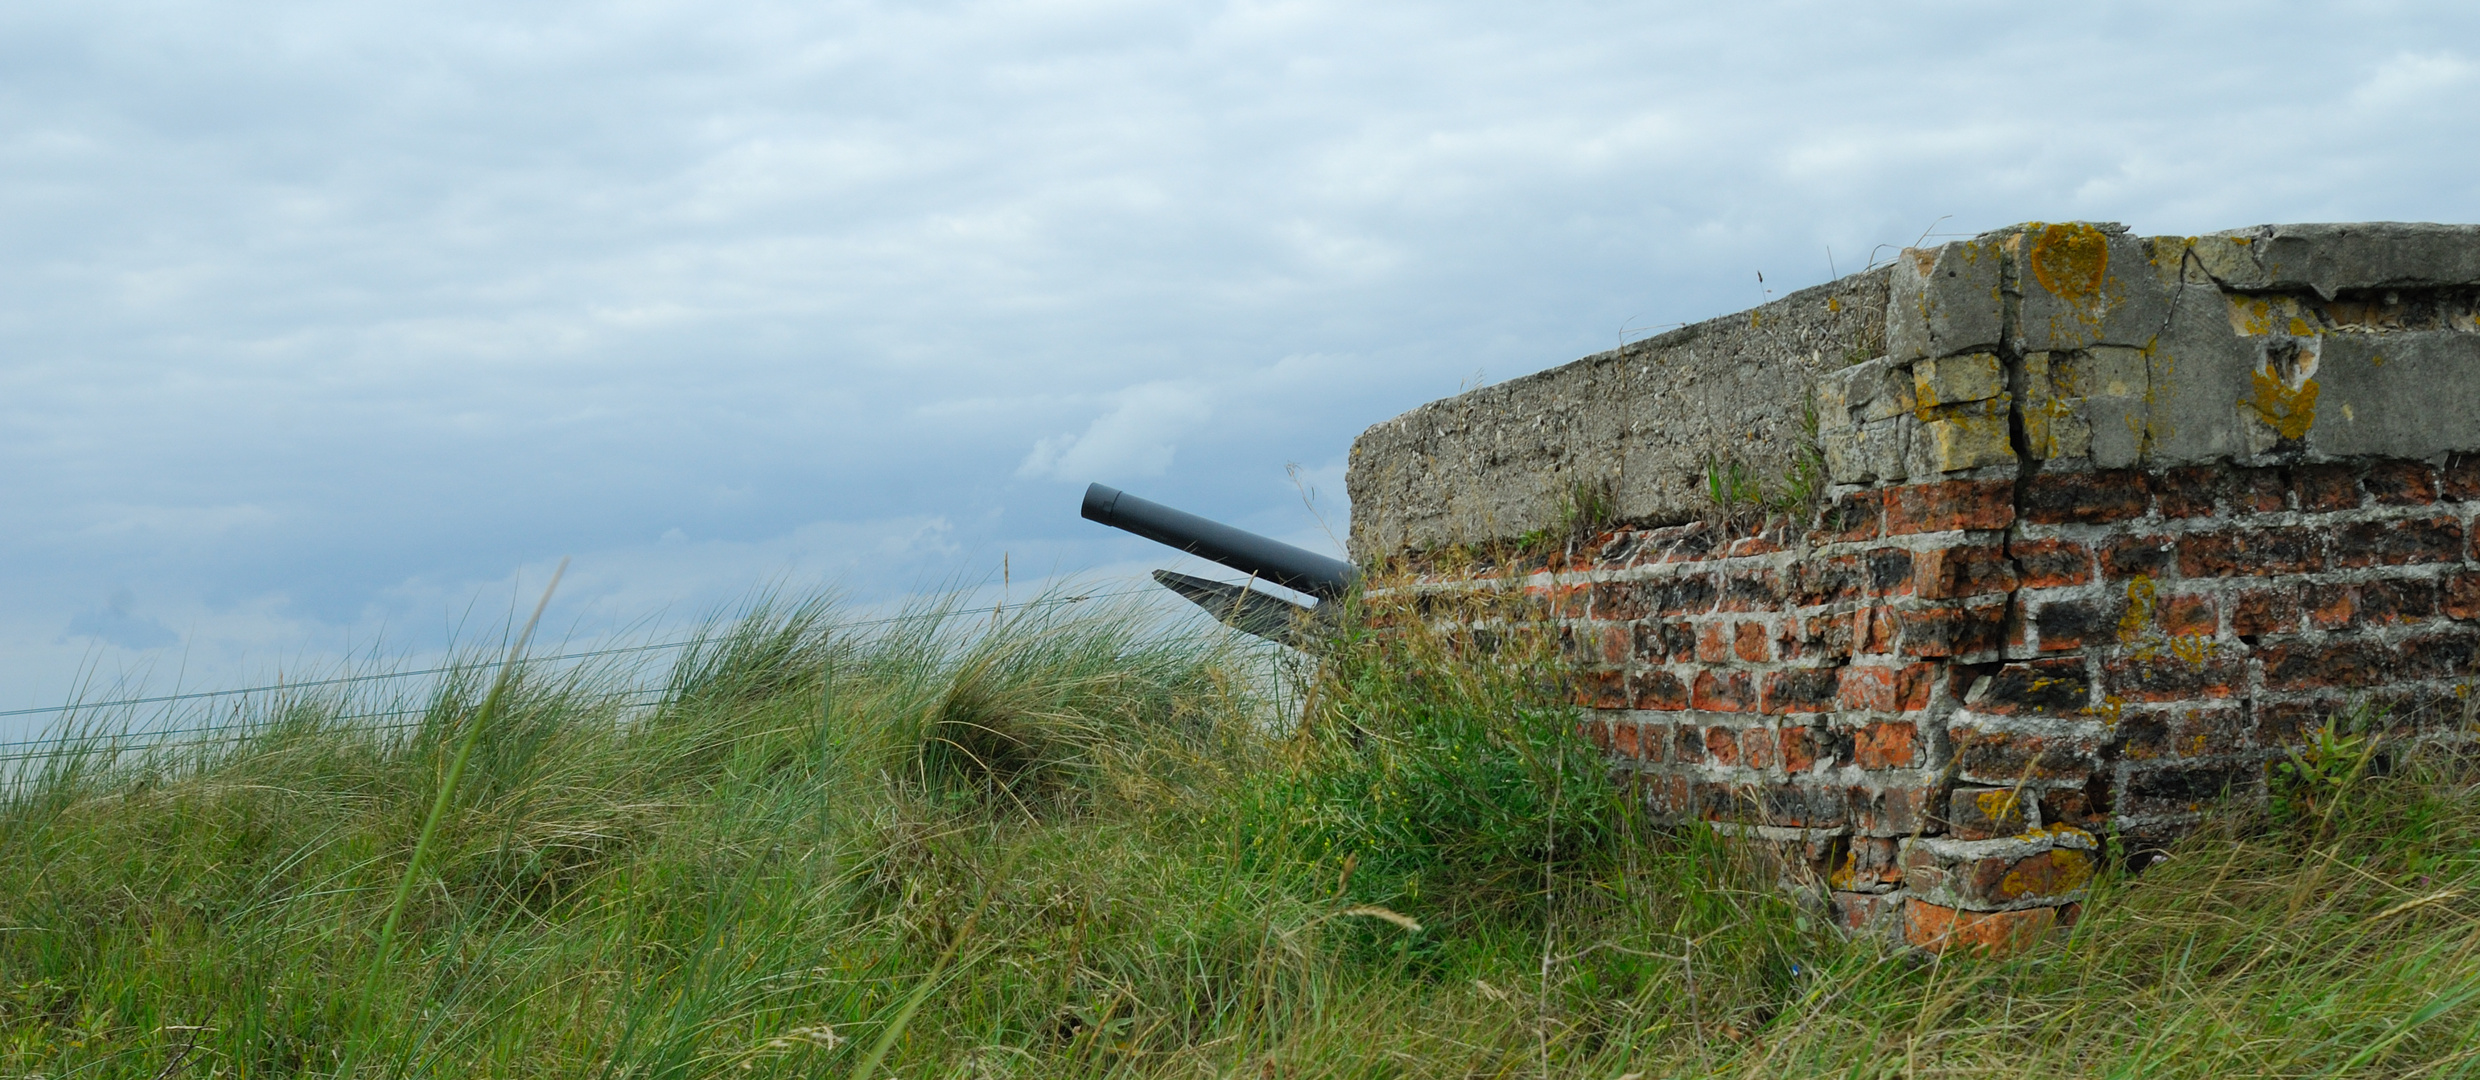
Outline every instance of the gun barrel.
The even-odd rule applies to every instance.
[[[1081,513],[1084,518],[1118,528],[1276,584],[1325,599],[1340,597],[1355,588],[1359,575],[1354,565],[1159,504],[1100,484],[1092,484],[1084,496]]]

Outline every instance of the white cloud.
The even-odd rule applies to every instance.
[[[1161,476],[1171,467],[1181,437],[1205,422],[1213,413],[1206,395],[1199,387],[1170,383],[1148,383],[1112,394],[1110,410],[1091,422],[1082,433],[1040,438],[1018,466],[1019,477],[1074,481],[1112,478]]]

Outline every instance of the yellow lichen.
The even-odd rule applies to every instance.
[[[2125,586],[2128,605],[2118,626],[2117,637],[2122,644],[2133,645],[2145,639],[2152,628],[2157,587],[2149,575],[2137,574]]]
[[[2246,401],[2281,438],[2291,440],[2303,438],[2313,424],[2319,387],[2313,378],[2303,379],[2300,386],[2293,388],[2271,370],[2260,369],[2252,375],[2253,396]]]
[[[2082,222],[2046,226],[2033,243],[2028,261],[2038,282],[2053,295],[2072,301],[2093,297],[2100,292],[2107,270],[2109,258],[2108,237],[2097,228]]]

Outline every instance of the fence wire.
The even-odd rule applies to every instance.
[[[0,741],[0,779],[15,771],[26,762],[47,759],[75,745],[119,754],[144,753],[177,745],[186,748],[244,741],[265,733],[273,719],[236,717],[222,722],[110,732],[75,732],[63,729],[30,738]],[[488,673],[510,665],[510,660],[477,660],[472,663],[267,684],[248,687],[147,696],[0,711],[0,718],[40,715],[100,714],[137,707],[269,695],[469,673]],[[516,658],[515,665],[529,666],[679,650],[725,639],[719,636],[702,636],[673,641]],[[325,722],[392,721],[357,725],[364,730],[382,732],[417,728],[433,704],[322,717]],[[1097,600],[1153,594],[1160,590],[1150,586],[1045,598],[990,607],[992,615],[1046,609]],[[933,614],[907,614],[835,623],[831,629],[844,631],[940,617]],[[663,695],[643,690],[614,706],[623,710],[660,705]],[[977,615],[985,609],[978,607],[947,612],[948,617]]]

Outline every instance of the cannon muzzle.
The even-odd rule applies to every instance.
[[[1264,580],[1317,597],[1322,603],[1347,595],[1358,585],[1358,571],[1352,564],[1283,543],[1137,497],[1100,484],[1092,484],[1084,496],[1082,517],[1133,533]],[[1215,582],[1157,569],[1155,580],[1195,603],[1222,622],[1248,633],[1297,648],[1308,645],[1303,632],[1312,609],[1241,586]]]

